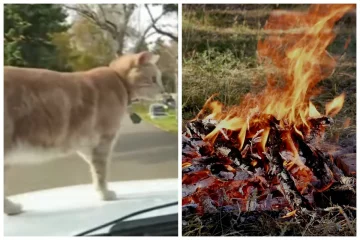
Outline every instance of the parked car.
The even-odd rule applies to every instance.
[[[172,109],[175,109],[176,105],[176,103],[175,98],[174,100],[170,94],[170,97],[166,98],[163,99],[163,103],[167,106]]]
[[[167,105],[163,104],[155,103],[149,106],[149,114],[151,119],[161,118],[169,116],[166,110],[168,108]]]

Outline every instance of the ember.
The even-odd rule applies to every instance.
[[[271,14],[264,30],[283,30],[283,34],[274,35],[270,34],[258,42],[258,55],[265,66],[278,69],[276,75],[273,71],[267,75],[267,87],[258,95],[247,95],[240,106],[228,108],[210,98],[195,119],[189,122],[183,135],[182,159],[183,165],[183,206],[194,206],[198,214],[213,213],[225,207],[231,209],[236,208],[241,212],[287,209],[288,213],[285,218],[294,216],[297,210],[317,208],[314,194],[332,189],[349,189],[354,191],[355,179],[346,176],[334,163],[331,155],[321,150],[319,145],[324,139],[325,128],[331,125],[333,117],[341,110],[346,95],[342,94],[326,105],[325,114],[321,114],[310,100],[317,92],[313,89],[317,83],[331,74],[335,66],[335,61],[325,49],[333,41],[335,34],[332,29],[335,23],[348,11],[352,9],[354,5],[312,5],[306,13],[297,15],[285,12],[275,12]]]

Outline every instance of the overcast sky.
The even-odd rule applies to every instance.
[[[160,19],[156,25],[162,29],[172,33],[176,36],[178,34],[177,30],[177,26],[178,18],[176,13],[171,13],[173,14],[168,14]],[[149,24],[151,20],[151,19],[144,5],[142,5],[136,10],[137,12],[133,16],[137,15],[140,19],[140,21],[138,21],[139,29],[144,30]],[[155,18],[162,14],[162,6],[151,6],[150,9],[154,19]],[[171,40],[167,37],[162,35],[157,34],[153,34],[149,39],[149,41],[153,41],[160,37],[165,40]],[[152,28],[151,32],[156,32]],[[166,25],[165,27],[163,26]]]

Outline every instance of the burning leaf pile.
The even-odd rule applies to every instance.
[[[325,128],[331,125],[334,116],[340,111],[344,102],[345,94],[342,94],[327,104],[325,114],[321,114],[310,99],[319,93],[315,88],[317,83],[331,75],[336,65],[336,60],[325,50],[335,37],[333,29],[335,23],[348,11],[352,9],[354,5],[312,5],[307,12],[297,14],[277,11],[271,14],[264,28],[270,33],[258,42],[258,53],[260,61],[267,67],[267,86],[261,94],[245,96],[240,106],[226,107],[211,97],[195,119],[187,123],[186,130],[183,134],[182,149],[182,171],[183,207],[193,207],[199,215],[206,213],[217,213],[219,209],[236,210],[240,212],[259,211],[287,210],[289,216],[294,215],[295,210],[317,208],[315,194],[331,189],[354,189],[355,179],[346,176],[334,163],[331,155],[319,147],[324,139]]]

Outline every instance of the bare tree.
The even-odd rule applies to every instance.
[[[129,38],[135,38],[136,43],[133,49],[137,53],[141,48],[149,37],[156,33],[161,34],[170,38],[176,42],[178,37],[161,29],[156,25],[163,16],[175,10],[163,8],[163,12],[158,17],[154,18],[148,5],[145,5],[151,19],[151,21],[147,27],[141,32],[129,25],[131,17],[138,6],[134,4],[76,4],[74,5],[65,5],[66,8],[75,11],[80,15],[84,17],[103,30],[111,35],[112,39],[116,42],[116,55],[122,55],[124,50],[126,40]],[[153,29],[156,31],[151,31]]]
[[[133,28],[129,27],[130,18],[136,8],[136,4],[77,4],[73,5],[64,5],[68,9],[73,10],[93,23],[102,29],[110,34],[117,45],[116,55],[122,55],[124,48],[125,38],[133,34],[136,32]]]
[[[145,5],[146,8],[151,18],[151,22],[144,31],[140,38],[139,39],[135,47],[135,52],[138,52],[140,48],[147,38],[156,33],[157,31],[155,30],[155,32],[150,32],[151,29],[155,29],[156,28],[156,25],[161,18],[169,12],[170,11],[164,10],[163,11],[158,17],[154,18],[153,17],[149,8],[148,5]]]
[[[163,30],[156,26],[158,19],[153,17],[150,9],[148,4],[145,4],[145,6],[147,10],[152,22],[151,26],[156,32],[160,34],[168,37],[174,41],[178,42],[178,37],[171,33]],[[170,11],[165,8],[162,15],[160,16],[164,15]]]

